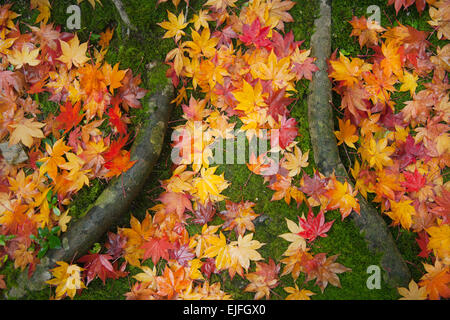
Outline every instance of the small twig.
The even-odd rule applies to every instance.
[[[352,162],[350,158],[345,144],[343,144],[344,149],[348,160],[349,162],[349,168],[352,168],[353,166]],[[347,173],[348,173],[348,172],[346,169]]]
[[[116,7],[122,20],[126,26],[130,29],[134,31],[137,31],[137,29],[131,22],[124,8],[121,0],[112,0],[112,1]]]

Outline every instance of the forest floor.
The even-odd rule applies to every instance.
[[[174,10],[170,3],[162,3],[155,9],[155,1],[128,0],[126,9],[132,23],[147,33],[128,38],[125,33],[126,27],[117,23],[121,19],[110,0],[93,10],[87,2],[81,3],[82,19],[82,29],[78,32],[81,41],[87,41],[92,34],[98,34],[108,27],[115,27],[115,32],[106,60],[113,65],[119,61],[121,68],[131,68],[135,74],[142,74],[143,82],[142,86],[152,93],[166,83],[166,65],[154,61],[163,61],[173,43],[171,39],[161,39],[164,32],[156,23],[167,20],[167,10]],[[326,252],[330,255],[339,254],[338,262],[353,270],[339,276],[342,288],[328,286],[323,294],[317,294],[312,299],[395,299],[399,297],[397,290],[382,282],[381,289],[367,289],[366,282],[368,277],[367,268],[372,265],[379,265],[380,257],[371,253],[358,229],[350,219],[342,220],[338,211],[327,214],[327,220],[336,219],[327,237],[316,240],[312,249],[314,253]],[[273,192],[266,187],[261,176],[251,174],[246,165],[220,165],[217,172],[222,173],[231,184],[223,193],[232,201],[248,200],[257,203],[253,210],[267,218],[256,226],[255,239],[267,244],[258,251],[266,260],[270,257],[279,261],[288,244],[277,235],[287,232],[285,217],[296,222],[297,216],[308,213],[305,204],[297,208],[295,202],[288,205],[283,201],[270,201]],[[351,26],[348,22],[352,17],[365,15],[368,5],[378,5],[381,9],[382,27],[394,25],[398,22],[411,25],[421,30],[432,31],[426,22],[429,18],[427,9],[420,17],[416,10],[402,11],[396,16],[394,8],[386,6],[387,0],[335,0],[332,9],[332,48],[353,56],[363,54],[356,39],[350,37]],[[170,144],[171,130],[168,130],[161,156],[145,186],[136,199],[121,226],[126,228],[131,214],[140,219],[144,218],[146,210],[154,206],[162,189],[159,182],[171,176]],[[125,299],[124,294],[129,291],[134,280],[132,276],[141,270],[131,267],[128,277],[116,280],[108,279],[104,285],[100,279],[92,280],[88,289],[73,298],[94,300],[113,299]],[[314,31],[314,20],[319,12],[314,1],[298,0],[290,12],[296,22],[286,25],[286,31],[293,30],[296,40],[305,40],[301,48],[308,48],[310,38]],[[302,79],[297,86],[296,103],[292,107],[291,115],[299,122],[300,135],[297,139],[303,153],[311,149],[307,113],[308,82]],[[391,227],[394,238],[416,282],[423,272],[422,265],[416,255],[419,250],[414,233]],[[100,182],[95,182],[89,187],[80,191],[71,207],[71,215],[82,216],[85,208],[97,198],[105,186]],[[235,299],[253,299],[253,293],[242,293],[246,283],[238,276],[231,280],[225,279],[223,289]],[[60,1],[54,1],[51,20],[64,29],[67,17],[65,4]],[[292,277],[285,276],[280,279],[281,285],[274,289],[273,299],[283,298],[286,294],[282,288],[293,285]],[[36,18],[28,11],[28,1],[16,1],[12,9],[31,21]],[[26,299],[48,299],[51,295],[51,288],[29,295]],[[7,281],[12,282],[17,273],[10,263],[0,272],[7,275]],[[172,114],[169,127],[176,126],[183,112],[179,106]],[[137,128],[146,105],[144,101],[144,109],[133,113],[133,123]],[[190,0],[190,13],[199,8],[201,1]],[[311,175],[315,167],[311,151],[309,165],[305,171]],[[317,292],[312,282],[304,287]],[[339,105],[339,96],[333,98],[334,105]],[[298,283],[303,281],[301,274]],[[345,153],[341,157],[345,162]],[[201,230],[187,230],[193,232]]]

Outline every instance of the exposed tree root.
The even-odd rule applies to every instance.
[[[315,162],[322,173],[328,175],[335,172],[336,176],[348,178],[346,170],[340,159],[336,139],[333,132],[333,113],[331,105],[331,92],[332,86],[327,73],[327,60],[331,55],[331,0],[318,0],[320,4],[320,16],[315,22],[315,32],[311,39],[312,56],[317,57],[316,64],[320,70],[314,74],[310,87],[310,93],[308,101],[308,113],[311,141],[313,148]],[[358,194],[361,210],[360,215],[352,212],[352,218],[364,236],[370,250],[375,253],[382,253],[381,266],[385,273],[385,281],[393,287],[406,286],[411,278],[410,272],[403,258],[398,250],[385,222],[377,211],[362,196]]]

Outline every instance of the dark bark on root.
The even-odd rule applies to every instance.
[[[50,279],[51,275],[49,269],[55,266],[56,261],[64,261],[69,262],[74,261],[85,253],[109,230],[114,227],[121,217],[126,214],[131,203],[139,193],[149,175],[161,152],[168,121],[172,108],[171,100],[173,93],[173,85],[169,82],[163,91],[156,93],[150,98],[148,120],[140,129],[130,151],[132,161],[137,160],[131,169],[120,176],[112,180],[96,201],[82,218],[69,225],[67,232],[62,235],[62,248],[49,251],[37,267],[32,277],[28,279],[27,273],[23,272],[17,280],[17,285],[11,289],[8,295],[12,297],[22,297],[28,289],[32,291],[44,289],[45,281]]]
[[[320,171],[324,174],[329,175],[335,172],[336,176],[348,178],[346,170],[340,159],[337,145],[333,130],[333,112],[331,106],[331,92],[332,86],[327,74],[327,60],[331,55],[331,0],[319,0],[320,6],[320,16],[315,22],[315,32],[311,39],[312,55],[317,57],[316,64],[320,70],[314,74],[310,87],[310,93],[308,101],[308,113],[310,132],[315,161]],[[405,286],[409,283],[411,276],[410,272],[403,258],[398,250],[385,222],[377,211],[362,196],[358,194],[361,209],[360,215],[354,212],[351,215],[356,225],[364,236],[370,250],[375,253],[382,253],[381,266],[384,270],[385,282],[394,287]]]

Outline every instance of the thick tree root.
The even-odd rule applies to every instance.
[[[114,227],[118,220],[126,214],[131,203],[139,193],[149,175],[161,152],[168,121],[172,108],[171,100],[173,93],[173,85],[169,83],[164,89],[151,97],[147,122],[142,126],[136,139],[131,148],[131,160],[137,160],[133,167],[125,173],[113,180],[89,209],[86,215],[69,225],[67,232],[62,235],[62,249],[50,250],[37,267],[31,278],[29,280],[26,272],[21,273],[15,286],[9,292],[8,297],[22,297],[26,294],[27,290],[34,291],[43,289],[47,280],[51,277],[49,270],[55,266],[56,261],[74,261],[89,250],[107,231]]]
[[[322,173],[328,175],[334,172],[339,179],[348,178],[347,173],[340,159],[336,139],[333,132],[333,112],[331,106],[331,92],[332,86],[327,74],[327,60],[330,56],[331,52],[331,0],[318,0],[320,4],[320,16],[315,22],[315,32],[311,39],[312,55],[317,57],[316,64],[320,70],[314,74],[310,87],[310,93],[308,101],[308,113],[310,132],[315,162]],[[385,222],[377,211],[362,196],[358,195],[361,208],[360,215],[352,212],[352,217],[356,225],[363,234],[370,250],[375,253],[382,253],[381,266],[385,270],[384,279],[392,287],[406,286],[411,278],[410,272],[403,258],[398,250]]]

